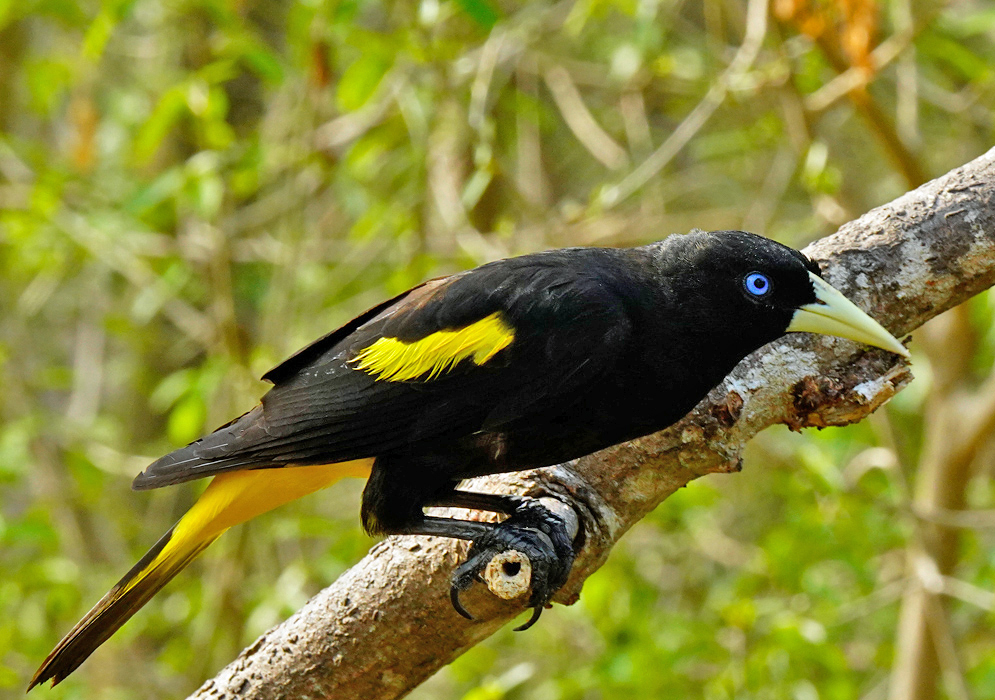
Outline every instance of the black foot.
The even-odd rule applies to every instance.
[[[563,520],[532,499],[522,499],[517,505],[513,514],[505,521],[473,539],[467,561],[457,568],[453,575],[451,591],[452,603],[457,612],[468,619],[474,619],[460,602],[460,593],[470,588],[475,581],[481,580],[481,573],[494,556],[509,550],[521,552],[527,556],[531,565],[531,594],[527,605],[533,609],[532,617],[514,631],[526,630],[537,621],[543,608],[548,605],[553,595],[567,580],[574,558],[573,546]]]

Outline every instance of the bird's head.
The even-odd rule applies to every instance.
[[[710,325],[726,328],[728,336],[757,347],[788,332],[812,332],[846,338],[887,350],[908,358],[908,350],[877,322],[822,279],[819,266],[800,252],[764,237],[740,231],[724,231],[708,233],[697,231],[678,238],[683,239],[675,251],[685,272],[680,295],[683,299],[698,298],[703,308],[707,305]]]

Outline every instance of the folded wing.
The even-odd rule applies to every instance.
[[[455,438],[483,430],[494,431],[535,414],[568,407],[583,393],[585,385],[612,366],[629,336],[630,324],[622,304],[601,281],[545,255],[499,262],[462,274],[426,283],[372,310],[306,348],[264,376],[276,384],[257,407],[213,433],[156,461],[134,480],[135,489],[148,489],[235,470],[341,462],[412,450],[429,441]]]

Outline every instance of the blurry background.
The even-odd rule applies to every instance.
[[[190,505],[201,484],[133,494],[129,482],[150,460],[251,408],[267,386],[255,379],[283,357],[382,299],[424,279],[502,257],[556,246],[636,244],[693,228],[746,228],[798,246],[987,150],[995,137],[995,6],[978,0],[611,0],[564,1],[0,0],[0,697],[20,697],[30,675],[58,639]],[[572,608],[558,607],[525,635],[504,630],[429,680],[413,697],[473,700],[607,698],[884,698],[910,683],[921,697],[995,697],[995,491],[991,484],[995,299],[985,294],[922,331],[914,347],[917,382],[872,419],[858,426],[797,435],[771,429],[752,444],[742,475],[703,478],[669,500],[628,535]],[[365,553],[372,541],[358,530],[358,483],[348,483],[229,532],[56,691],[35,690],[37,698],[182,698]]]

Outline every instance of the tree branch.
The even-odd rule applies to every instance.
[[[605,561],[613,544],[631,526],[681,486],[706,473],[739,471],[743,445],[761,429],[779,422],[793,427],[843,425],[862,419],[904,387],[913,378],[908,367],[894,355],[837,339],[793,334],[752,354],[686,418],[665,431],[556,467],[476,480],[473,488],[553,496],[577,511],[585,543],[568,582],[556,600],[568,604],[577,600],[583,581]],[[465,605],[479,618],[473,623],[460,618],[451,608],[448,595],[450,573],[466,550],[463,544],[438,538],[392,537],[374,546],[366,557],[284,623],[266,633],[191,698],[359,698],[373,700],[399,697],[522,611],[522,601],[501,601],[479,585],[464,596]],[[995,284],[995,150],[842,227],[837,233],[811,245],[805,252],[822,263],[827,280],[899,336]]]

